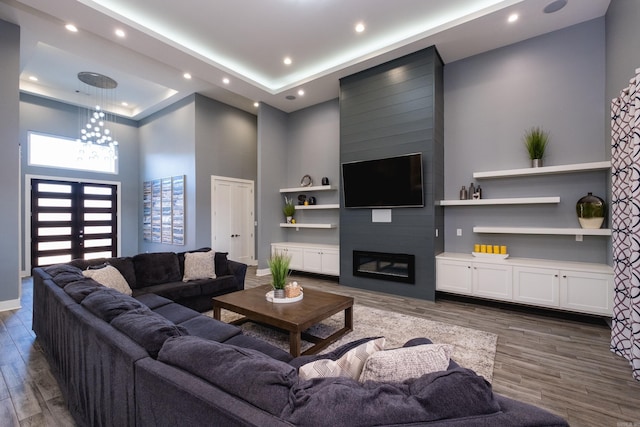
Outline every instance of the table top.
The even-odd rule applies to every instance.
[[[266,293],[273,289],[270,284],[214,297],[213,301],[214,307],[220,307],[247,316],[254,320],[265,323],[288,330],[304,330],[334,314],[353,306],[353,297],[346,296],[310,289],[304,289],[304,299],[291,303],[274,303],[266,300]]]

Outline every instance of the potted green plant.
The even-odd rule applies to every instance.
[[[283,212],[286,218],[287,223],[291,223],[291,219],[292,220],[295,213],[295,206],[293,203],[293,198],[284,197],[285,201],[285,205],[283,207]]]
[[[543,164],[542,160],[549,140],[549,133],[540,127],[533,127],[525,132],[524,139],[525,146],[532,162],[532,167],[541,167]]]
[[[289,268],[291,257],[281,252],[275,251],[272,255],[268,262],[272,278],[272,286],[274,290],[274,298],[284,298],[284,289],[286,284],[286,280],[289,274]]]

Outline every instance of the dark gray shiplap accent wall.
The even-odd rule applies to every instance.
[[[443,250],[443,237],[435,237],[437,228],[442,236],[443,215],[442,208],[434,206],[434,201],[442,197],[444,185],[443,106],[442,63],[434,46],[342,79],[340,83],[340,163],[367,160],[418,152],[423,154],[423,180],[425,195],[425,208],[392,208],[392,221],[388,223],[373,223],[371,209],[348,209],[340,207],[340,283],[349,286],[431,300],[435,298],[435,255]],[[416,262],[416,281],[415,285],[352,276],[352,250],[414,254]]]

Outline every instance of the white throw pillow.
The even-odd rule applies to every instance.
[[[385,338],[382,337],[377,339],[366,342],[350,350],[337,360],[323,359],[317,360],[304,365],[299,368],[299,377],[304,380],[315,378],[328,377],[349,377],[356,380],[360,377],[361,370],[367,359],[373,354],[384,349]]]
[[[110,265],[106,265],[105,267],[98,269],[88,269],[83,271],[83,275],[90,278],[107,287],[112,288],[126,295],[131,295],[132,291],[129,285],[118,269]]]
[[[359,380],[361,382],[370,380],[384,382],[400,382],[412,378],[417,378],[428,373],[446,370],[449,365],[450,357],[453,351],[453,346],[448,344],[426,344],[409,347],[405,347],[377,352],[367,359],[363,367]]]
[[[214,258],[215,252],[211,250],[206,252],[189,252],[185,253],[184,273],[183,280],[185,282],[192,280],[216,278]]]

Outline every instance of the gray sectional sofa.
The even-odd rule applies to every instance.
[[[541,409],[494,394],[489,384],[474,373],[451,362],[449,368],[400,383],[364,382],[339,377],[301,380],[296,369],[303,364],[319,358],[335,359],[363,341],[356,341],[324,355],[293,357],[286,352],[259,339],[244,335],[238,327],[215,320],[159,295],[149,292],[132,297],[103,286],[84,276],[78,266],[66,264],[34,269],[33,329],[58,381],[69,409],[79,426],[362,426],[385,425],[475,426],[567,426],[563,419]],[[430,342],[425,337],[408,342],[407,346]]]
[[[219,295],[244,289],[244,282],[248,265],[227,259],[227,252],[215,252],[215,278],[207,278],[183,282],[185,271],[185,252],[178,253],[170,252],[140,253],[132,257],[104,258],[87,260],[79,259],[74,260],[68,263],[82,270],[108,264],[119,270],[131,289],[134,297],[149,293],[160,295],[180,304],[200,312],[211,310],[212,306],[211,298]],[[188,253],[209,252],[211,248],[201,248]]]

